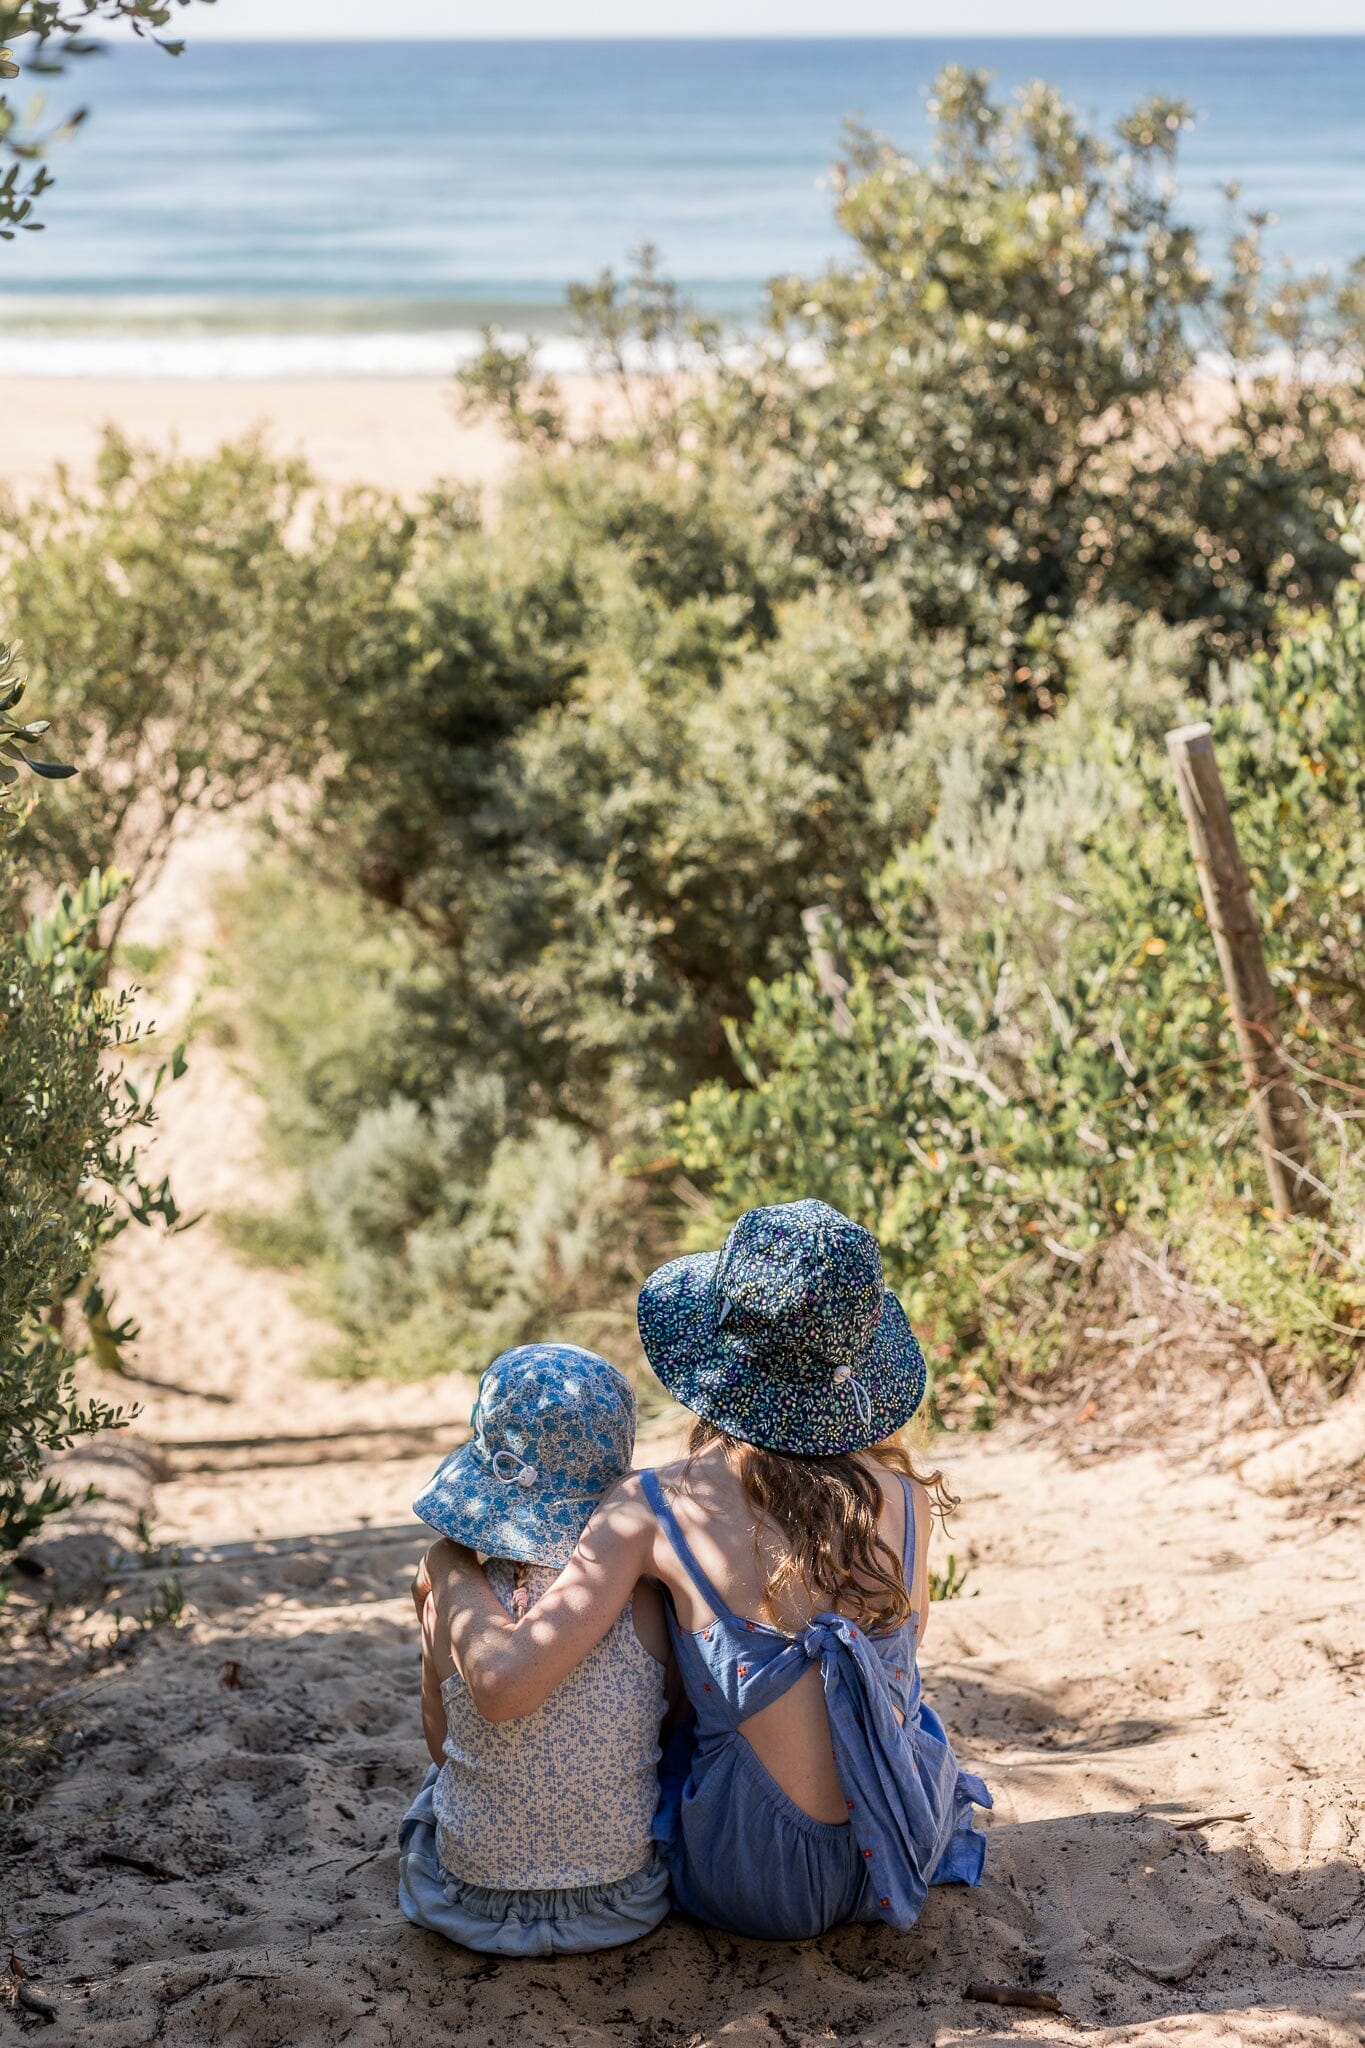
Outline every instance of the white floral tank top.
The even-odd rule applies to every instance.
[[[438,1858],[450,1876],[464,1883],[502,1890],[551,1890],[608,1884],[637,1874],[652,1859],[659,1727],[665,1702],[663,1668],[639,1641],[629,1605],[600,1644],[533,1714],[497,1725],[482,1719],[458,1673],[441,1686],[447,1726],[445,1758],[434,1789]],[[511,1603],[516,1568],[502,1560],[490,1560],[484,1569],[504,1606]],[[540,1597],[558,1575],[556,1569],[531,1565],[525,1590],[532,1601]]]

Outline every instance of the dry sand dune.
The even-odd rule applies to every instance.
[[[967,1497],[956,1548],[972,1560],[967,1595],[935,1611],[926,1682],[966,1757],[996,1789],[986,1881],[978,1892],[937,1891],[914,1933],[855,1928],[797,1948],[768,1947],[673,1921],[633,1950],[551,1965],[488,1962],[409,1929],[396,1915],[394,1827],[423,1764],[416,1712],[417,1657],[404,1582],[421,1541],[400,1505],[423,1461],[391,1472],[390,1524],[354,1529],[350,1464],[306,1473],[330,1531],[311,1540],[209,1546],[179,1568],[190,1606],[186,1625],[154,1632],[129,1665],[94,1681],[74,1706],[85,1738],[76,1760],[22,1824],[29,1850],[9,1865],[9,1940],[59,2015],[45,2039],[104,2044],[243,2042],[257,2048],[445,2042],[766,2048],[830,2041],[906,2044],[998,2041],[1343,2044],[1365,2038],[1363,1842],[1365,1631],[1359,1600],[1359,1518],[1295,1518],[1293,1500],[1256,1493],[1221,1458],[1192,1473],[1156,1449],[1086,1466],[1005,1433],[953,1450],[949,1470]],[[1046,1988],[1068,2017],[1007,2012],[962,1999],[980,1979]],[[222,1480],[244,1517],[264,1519],[275,1496],[247,1469]]]

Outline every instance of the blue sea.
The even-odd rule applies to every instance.
[[[0,248],[0,370],[205,375],[446,370],[485,322],[549,337],[562,330],[564,285],[622,262],[644,240],[701,306],[743,327],[771,275],[821,267],[840,253],[826,175],[847,119],[859,116],[913,154],[927,143],[926,102],[935,73],[950,60],[989,68],[1003,91],[1043,77],[1104,124],[1151,92],[1186,98],[1199,118],[1181,154],[1181,205],[1216,247],[1233,181],[1248,204],[1273,212],[1270,246],[1302,270],[1344,267],[1365,248],[1365,38],[471,42],[193,44],[181,58],[129,45],[87,60],[51,95],[50,116],[79,99],[91,118],[56,154],[45,231]]]

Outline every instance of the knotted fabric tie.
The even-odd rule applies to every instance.
[[[900,1722],[881,1660],[862,1630],[838,1613],[824,1613],[810,1622],[799,1641],[809,1661],[819,1663],[839,1777],[848,1807],[850,1828],[864,1860],[878,1916],[902,1931],[915,1923],[940,1861],[956,1829],[964,1823],[972,1802],[989,1806],[991,1797],[979,1779],[960,1772],[940,1722],[921,1702],[916,1679],[905,1724]]]

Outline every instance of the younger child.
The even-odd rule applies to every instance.
[[[626,1480],[590,1524],[570,1565],[530,1614],[515,1621],[491,1599],[465,1552],[447,1550],[438,1573],[438,1619],[479,1708],[494,1719],[531,1711],[611,1629],[640,1575],[655,1575],[669,1593],[669,1632],[696,1723],[692,1754],[666,1770],[656,1829],[679,1906],[707,1922],[756,1937],[802,1939],[846,1920],[913,1926],[931,1883],[979,1881],[985,1846],[971,1809],[991,1802],[982,1780],[960,1771],[941,1724],[922,1699],[916,1658],[928,1609],[929,1491],[894,1438],[924,1398],[924,1361],[898,1301],[885,1289],[879,1248],[868,1232],[817,1200],[747,1212],[718,1253],[675,1260],[647,1280],[638,1306],[642,1343],[663,1386],[699,1416],[688,1459]]]
[[[409,1920],[473,1949],[500,1955],[547,1955],[624,1945],[653,1929],[668,1911],[667,1875],[652,1839],[668,1644],[659,1594],[647,1585],[628,1593],[588,1654],[520,1718],[493,1725],[482,1718],[449,1654],[448,1633],[437,1628],[426,1561],[413,1585],[423,1636],[422,1721],[433,1765],[400,1830],[399,1904]],[[572,1345],[523,1346],[501,1355],[484,1373],[472,1418],[473,1437],[443,1463],[413,1511],[440,1535],[485,1555],[480,1581],[499,1613],[529,1611],[569,1557],[591,1512],[631,1466],[636,1408],[630,1383],[603,1358]],[[450,1544],[439,1544],[427,1556],[438,1567]]]

